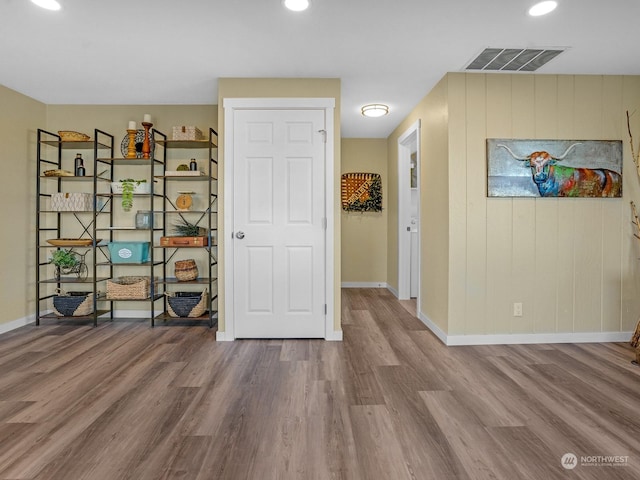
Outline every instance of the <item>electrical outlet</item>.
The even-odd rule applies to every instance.
[[[516,317],[522,317],[523,315],[523,304],[518,302],[513,304],[513,316]]]

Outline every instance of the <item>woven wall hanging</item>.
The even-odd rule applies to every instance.
[[[372,173],[344,173],[341,179],[341,196],[342,210],[347,211],[372,212],[378,212],[382,211],[382,196],[381,175]]]

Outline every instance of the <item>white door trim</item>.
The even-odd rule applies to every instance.
[[[217,340],[228,341],[235,340],[234,302],[234,242],[230,240],[233,232],[234,207],[233,203],[234,153],[234,112],[238,110],[281,109],[324,110],[326,135],[325,150],[325,216],[326,220],[325,241],[325,302],[327,306],[327,312],[325,316],[325,339],[330,340],[340,340],[343,332],[334,329],[334,256],[334,239],[335,235],[334,220],[334,120],[335,98],[223,98],[224,118],[224,187],[224,238],[218,238],[224,250],[224,309],[225,331],[217,333]]]
[[[420,265],[420,252],[422,223],[420,219],[421,187],[420,182],[420,119],[413,124],[398,138],[398,269],[398,299],[410,299],[410,270],[409,266],[410,256],[410,235],[406,230],[410,226],[411,214],[410,183],[410,162],[411,152],[410,145],[415,142],[417,154],[418,196],[418,265]],[[418,268],[418,296],[417,300],[418,310],[420,305],[420,292],[421,274]]]

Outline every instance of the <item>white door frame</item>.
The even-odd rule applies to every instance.
[[[418,179],[417,187],[418,191],[418,270],[418,294],[417,303],[419,312],[420,298],[420,286],[421,282],[420,255],[422,223],[420,219],[421,187],[420,182],[420,119],[413,124],[398,138],[398,299],[410,299],[410,257],[411,235],[406,229],[410,227],[411,214],[410,168],[412,145],[416,146],[417,175]]]
[[[342,332],[334,330],[334,189],[334,119],[335,99],[331,98],[223,98],[224,118],[224,182],[223,186],[224,192],[224,238],[218,238],[224,250],[224,308],[225,332],[217,332],[217,341],[235,341],[234,292],[234,242],[230,240],[234,230],[234,204],[233,200],[234,170],[234,114],[236,110],[290,110],[294,109],[307,110],[325,110],[325,176],[324,180],[325,202],[325,293],[326,312],[325,317],[325,340],[340,340]]]

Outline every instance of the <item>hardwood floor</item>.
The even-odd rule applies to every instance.
[[[290,340],[215,342],[215,330],[199,327],[149,327],[147,323],[104,323],[97,327],[70,325],[27,327],[0,336],[0,480],[48,480],[185,479],[204,480],[337,479],[370,480],[435,479],[640,479],[640,368],[632,365],[633,351],[627,344],[544,345],[445,347],[410,313],[411,305],[397,301],[383,289],[352,289],[343,291],[343,342]],[[577,467],[564,469],[560,460],[567,452],[577,455]],[[614,465],[593,465],[605,461],[594,456],[619,456]]]

